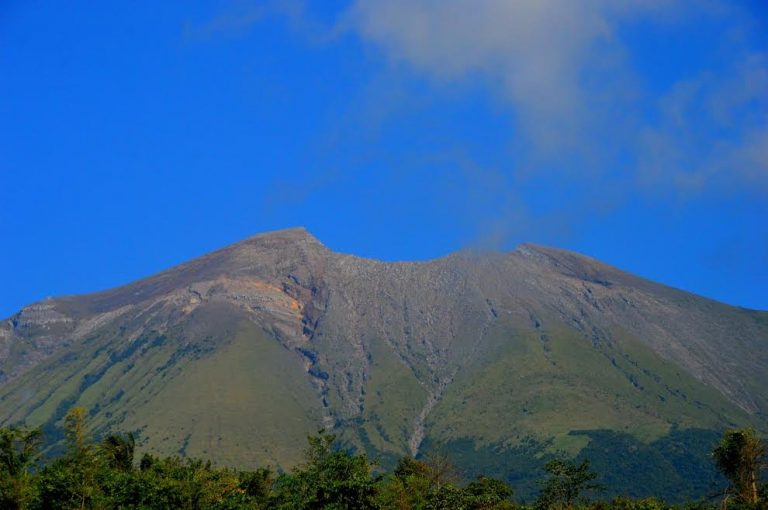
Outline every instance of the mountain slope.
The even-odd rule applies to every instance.
[[[602,430],[622,432],[648,444],[678,430],[749,425],[768,430],[768,313],[732,307],[644,280],[578,254],[528,244],[508,253],[458,253],[427,262],[388,263],[331,252],[302,228],[260,235],[126,286],[96,294],[49,299],[25,308],[0,325],[0,423],[43,425],[52,435],[66,410],[77,404],[90,409],[96,430],[138,430],[143,449],[206,456],[235,465],[267,464],[289,466],[298,461],[305,435],[323,426],[335,429],[345,442],[386,458],[438,446],[507,452],[537,444],[537,455],[561,450],[576,455],[595,440],[577,431]]]

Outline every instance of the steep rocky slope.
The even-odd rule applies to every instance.
[[[419,452],[424,446],[468,444],[501,452],[537,443],[543,451],[580,452],[591,439],[573,431],[618,430],[646,442],[661,439],[671,430],[751,425],[767,430],[768,417],[768,313],[735,308],[641,279],[575,253],[526,244],[509,253],[461,252],[427,262],[386,263],[332,252],[303,229],[290,229],[254,237],[130,285],[90,295],[55,298],[30,305],[0,325],[0,422],[42,425],[52,436],[66,409],[78,404],[90,409],[96,430],[137,430],[143,449],[209,456],[230,464],[288,466],[298,460],[305,435],[323,426],[335,429],[347,443],[384,457]]]

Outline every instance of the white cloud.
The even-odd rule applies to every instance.
[[[624,17],[665,10],[665,2],[618,2],[598,0],[390,0],[383,2],[372,0],[359,0],[351,10],[348,21],[365,38],[380,46],[393,61],[407,64],[440,80],[472,79],[480,75],[491,82],[514,105],[516,114],[526,128],[531,140],[544,149],[572,148],[583,142],[582,134],[595,128],[594,116],[602,114],[606,104],[621,101],[626,94],[628,72],[623,62],[624,49],[615,36],[616,24]]]
[[[726,61],[713,62],[713,69],[701,69],[694,77],[684,77],[659,97],[652,97],[633,68],[631,51],[620,39],[622,25],[630,23],[670,24],[683,23],[707,10],[713,16],[733,17],[733,26],[744,25],[739,13],[717,2],[578,0],[357,0],[345,17],[346,26],[377,47],[395,64],[429,76],[439,83],[484,81],[508,103],[524,138],[517,145],[531,147],[534,158],[561,158],[593,176],[614,172],[617,159],[629,157],[636,165],[627,172],[646,182],[671,181],[681,189],[703,188],[725,174],[753,181],[766,173],[765,135],[768,106],[768,66],[765,59],[744,45]],[[733,34],[712,34],[727,39]]]
[[[724,192],[742,189],[746,184],[754,191],[768,191],[768,56],[759,54],[746,54],[737,57],[717,73],[706,71],[696,77],[676,83],[670,91],[658,100],[658,122],[643,127],[638,152],[641,176],[651,185],[665,178],[683,190],[701,190],[715,186]]]

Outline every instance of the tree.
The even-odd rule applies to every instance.
[[[69,411],[65,417],[65,436],[67,445],[68,455],[74,459],[82,459],[90,456],[92,452],[92,447],[88,440],[88,436],[86,422],[86,412],[84,408],[80,407],[74,407]]]
[[[276,482],[277,508],[328,509],[352,509],[363,510],[376,508],[376,480],[371,475],[372,466],[365,455],[351,455],[347,452],[334,449],[335,436],[322,432],[308,438],[309,446],[305,451],[306,462],[289,475],[282,475]]]
[[[384,508],[413,509],[427,509],[431,510],[446,509],[452,510],[469,508],[467,492],[457,486],[459,479],[459,474],[447,455],[439,452],[430,452],[422,461],[409,457],[403,457],[399,461],[391,476],[381,486],[380,500]]]
[[[728,430],[712,453],[716,466],[730,482],[728,492],[746,504],[756,504],[759,500],[759,494],[758,489],[760,470],[766,466],[766,445],[757,435],[753,429]]]
[[[594,482],[598,475],[589,469],[589,461],[585,460],[579,464],[563,460],[552,460],[545,465],[545,470],[551,475],[546,480],[539,482],[542,486],[541,492],[535,503],[537,509],[564,509],[571,510],[576,503],[582,502],[586,499],[585,494],[591,491],[601,491],[604,487]]]
[[[423,462],[407,456],[400,458],[393,472],[382,480],[379,485],[379,489],[377,498],[382,508],[401,510],[408,510],[425,507],[427,498],[429,494],[431,485],[428,466]]]
[[[40,476],[39,486],[42,508],[69,509],[81,509],[92,508],[101,495],[97,477],[99,467],[93,446],[89,440],[89,436],[87,432],[86,413],[82,407],[75,407],[68,412],[64,419],[67,453],[43,469]]]
[[[19,510],[27,508],[34,495],[34,486],[30,471],[31,467],[37,459],[42,438],[41,430],[35,429],[31,430],[15,428],[1,428],[0,433],[0,508],[11,510]]]
[[[459,480],[458,471],[448,456],[441,452],[431,452],[426,455],[424,462],[426,469],[426,474],[433,488],[439,491],[444,485],[451,484],[455,485]]]
[[[400,458],[393,472],[394,476],[403,481],[406,481],[415,477],[428,479],[429,467],[423,462],[415,459],[412,457],[406,456]]]
[[[248,471],[239,473],[239,487],[243,490],[245,494],[251,498],[261,507],[266,507],[272,495],[272,489],[275,481],[273,471],[269,468],[260,468],[255,471]]]
[[[124,435],[118,434],[111,434],[104,438],[99,446],[99,452],[101,457],[110,468],[122,471],[129,471],[133,469],[133,465],[135,448],[135,438],[132,432]]]
[[[457,487],[452,483],[446,483],[438,487],[433,486],[426,498],[426,503],[424,507],[427,510],[468,510],[471,508],[468,496],[463,490]]]
[[[468,495],[469,508],[474,510],[509,509],[513,507],[511,500],[513,493],[513,489],[506,483],[500,480],[484,476],[480,476],[467,485],[464,490]]]

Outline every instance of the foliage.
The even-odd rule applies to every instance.
[[[589,461],[585,460],[578,464],[563,460],[558,459],[548,462],[545,466],[545,470],[551,475],[541,482],[542,490],[536,502],[536,507],[542,509],[573,509],[574,505],[586,501],[586,493],[604,490],[603,486],[593,482],[599,476],[590,470]]]
[[[351,455],[344,451],[334,450],[335,436],[321,432],[308,438],[309,446],[305,452],[306,461],[292,474],[278,477],[276,499],[278,508],[339,509],[373,509],[377,507],[375,503],[376,481],[371,475],[372,467],[365,455]]]
[[[86,422],[86,413],[83,408],[77,407],[70,410],[65,417],[66,454],[43,469],[40,475],[39,488],[40,508],[75,509],[93,508],[98,506],[101,496],[101,488],[97,481],[98,467],[98,460],[95,449],[89,440]]]
[[[568,436],[589,442],[572,460],[579,462],[588,459],[592,470],[600,475],[596,481],[607,487],[603,497],[610,499],[621,496],[641,500],[654,496],[668,502],[680,504],[713,494],[727,481],[718,471],[712,461],[711,453],[721,436],[717,431],[702,429],[673,429],[663,437],[647,443],[627,433],[605,430],[584,430],[572,433]],[[510,447],[501,443],[482,445],[471,440],[451,441],[440,444],[444,451],[448,451],[464,478],[471,479],[483,474],[504,480],[515,488],[515,497],[522,501],[533,501],[541,489],[537,481],[547,476],[542,466],[559,453],[557,445],[544,441],[536,441],[532,438],[524,438],[519,445]],[[428,440],[424,444],[425,450],[435,449],[435,445]]]
[[[513,488],[503,481],[488,477],[482,476],[468,484],[465,490],[468,495],[471,499],[471,508],[480,509],[507,509],[513,507],[511,500],[513,493]]]
[[[29,470],[36,460],[41,442],[41,430],[26,430],[14,428],[0,429],[0,508],[11,510],[18,510],[27,508],[35,493],[35,488]]]
[[[333,435],[321,431],[309,437],[303,463],[290,472],[277,473],[267,467],[251,471],[218,467],[204,460],[174,456],[160,457],[146,452],[135,462],[136,440],[132,434],[111,434],[96,442],[92,441],[85,412],[75,407],[64,418],[66,452],[41,466],[36,461],[41,438],[40,431],[14,428],[0,428],[0,510],[102,509],[279,510],[325,509],[334,510],[535,510],[548,509],[611,510],[667,510],[678,508],[689,510],[715,510],[715,506],[705,501],[674,508],[658,498],[617,497],[609,501],[588,501],[586,497],[601,489],[588,462],[550,461],[544,467],[547,477],[540,481],[541,490],[535,506],[529,507],[513,502],[513,488],[505,481],[481,475],[465,482],[446,455],[433,454],[421,459],[402,457],[391,472],[375,474],[378,467],[365,456],[340,449]],[[715,462],[731,481],[731,495],[726,506],[732,510],[764,510],[768,485],[761,483],[759,467],[764,450],[761,440],[750,430],[727,432],[713,453]],[[752,501],[738,495],[744,479],[757,490]]]
[[[135,437],[131,432],[125,435],[113,434],[106,437],[99,446],[99,452],[103,460],[112,468],[121,471],[130,471],[133,466],[135,447]]]
[[[765,444],[752,429],[727,431],[718,445],[713,452],[713,457],[716,465],[730,482],[729,491],[738,501],[751,505],[757,504],[759,500],[759,479],[760,471],[766,464],[766,448]]]
[[[643,442],[629,434],[606,430],[580,431],[577,435],[589,437],[590,443],[574,458],[577,462],[588,459],[593,470],[600,475],[598,481],[607,487],[605,496],[610,498],[622,496],[641,500],[653,496],[680,503],[713,493],[714,488],[725,481],[718,472],[711,459],[711,453],[720,438],[718,432],[701,429],[673,430],[665,436],[649,443]]]
[[[425,507],[426,499],[431,487],[429,476],[429,468],[425,463],[410,457],[402,457],[391,474],[385,477],[380,484],[378,499],[379,507],[405,510]]]

